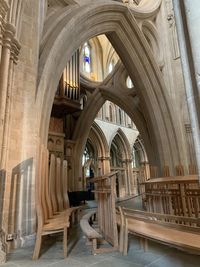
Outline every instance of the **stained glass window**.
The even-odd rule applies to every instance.
[[[83,47],[83,71],[86,71],[84,72],[90,73],[91,71],[91,60],[90,55],[91,53],[89,44],[86,42]]]

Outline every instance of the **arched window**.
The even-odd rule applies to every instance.
[[[108,69],[108,73],[111,73],[114,68],[115,64],[114,59],[112,59],[112,60],[109,64]]]
[[[110,122],[113,122],[113,110],[111,105],[109,105],[109,114]]]
[[[130,89],[134,87],[133,83],[130,77],[128,76],[126,80],[126,84],[127,88],[129,88]]]
[[[121,126],[122,122],[122,112],[120,108],[119,110],[119,123]]]
[[[89,73],[91,72],[91,50],[89,44],[86,42],[83,47],[83,71]]]

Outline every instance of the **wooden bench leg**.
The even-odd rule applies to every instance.
[[[124,232],[123,243],[123,255],[127,255],[128,251],[128,228],[126,227],[124,227],[124,231],[122,232]]]
[[[145,252],[148,251],[148,240],[145,238],[140,238],[140,243],[141,247]]]
[[[119,239],[119,250],[122,254],[123,253],[124,243],[124,228],[121,224],[120,228]]]
[[[64,258],[68,257],[67,256],[67,228],[68,227],[64,228],[63,237],[63,244]]]
[[[97,239],[92,239],[92,254],[95,255],[96,255],[97,245]]]
[[[42,234],[38,234],[38,232],[36,236],[36,241],[33,255],[32,259],[35,260],[37,260],[39,257],[39,255],[41,247],[42,238]]]

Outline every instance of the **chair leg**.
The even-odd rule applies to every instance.
[[[95,238],[93,239],[92,240],[92,254],[95,255],[96,255],[97,245],[97,239]]]
[[[67,256],[67,227],[65,227],[63,233],[63,244],[64,258],[68,257]]]
[[[125,257],[128,253],[128,228],[126,227],[124,227],[124,231],[123,246],[123,254]]]
[[[40,248],[41,250],[42,235],[37,233],[36,237],[36,241],[33,255],[32,259],[35,260],[37,260],[39,258]]]

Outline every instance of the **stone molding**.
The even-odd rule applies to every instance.
[[[11,24],[10,23],[6,23],[4,27],[3,36],[3,46],[9,49],[11,49],[11,45],[14,38],[15,33],[16,31],[15,27]]]
[[[16,65],[17,63],[19,54],[21,47],[20,43],[14,38],[11,46],[11,58]]]
[[[1,21],[5,16],[9,9],[9,6],[6,0],[0,0],[0,23]]]
[[[15,37],[16,29],[14,25],[12,24],[3,22],[2,25],[0,23],[0,45],[9,49],[10,51],[11,49],[11,58],[14,62],[16,64],[18,60],[19,53],[21,48],[21,46],[17,39]]]

